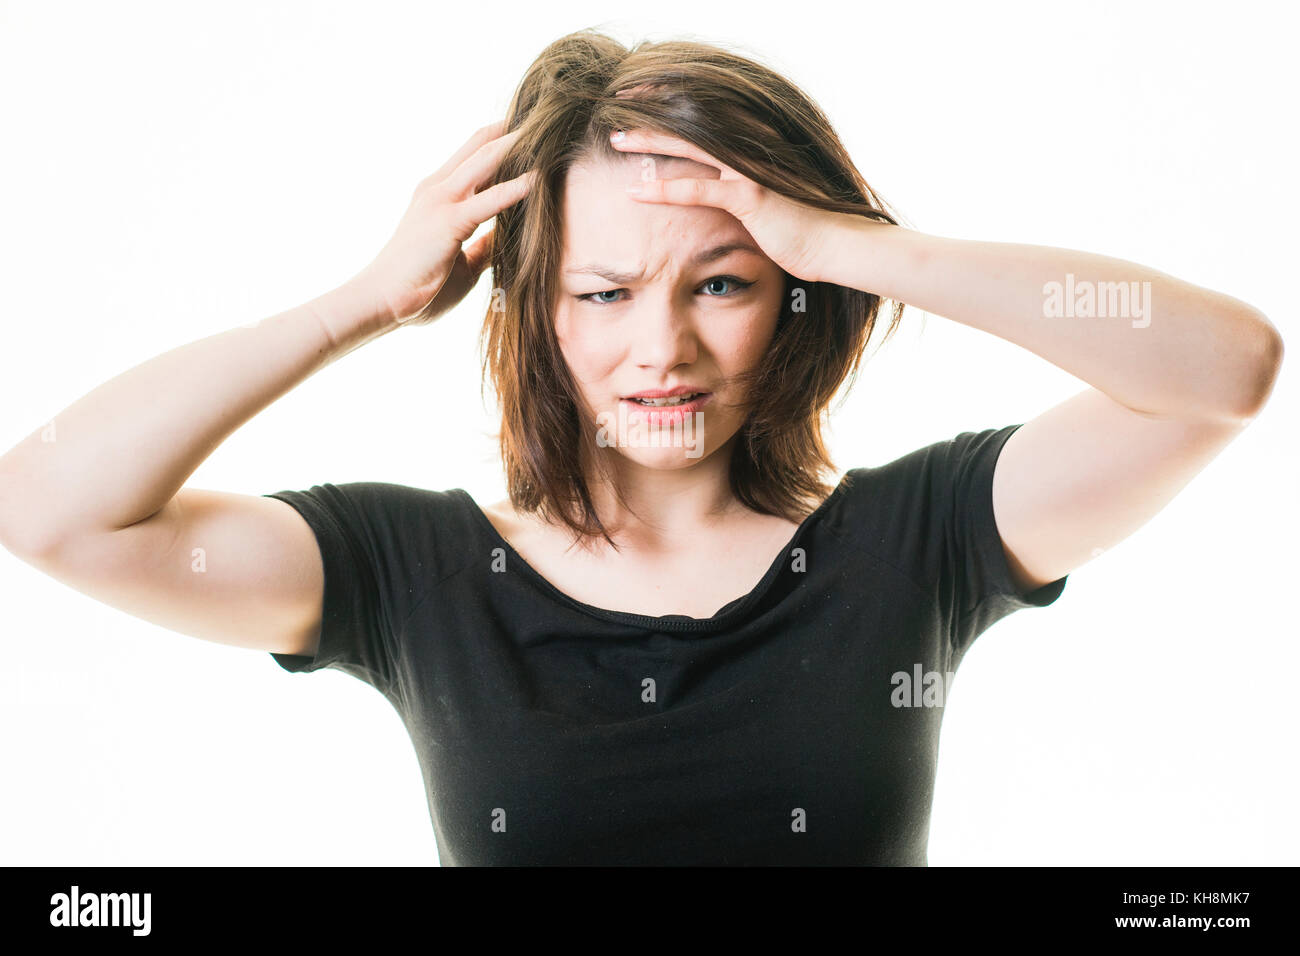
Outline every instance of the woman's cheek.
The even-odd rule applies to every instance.
[[[590,324],[584,325],[580,318],[563,309],[556,313],[555,329],[558,344],[571,371],[586,390],[598,390],[603,383],[612,379],[617,371],[621,355],[620,347],[616,339],[608,334],[602,335],[599,329]]]
[[[734,340],[730,351],[734,353],[733,365],[738,368],[747,368],[758,363],[766,351],[774,336],[778,317],[777,305],[755,311],[741,327],[741,334]]]

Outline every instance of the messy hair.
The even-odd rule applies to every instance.
[[[537,170],[527,197],[497,213],[490,253],[494,292],[480,336],[484,379],[490,374],[502,413],[499,441],[510,500],[516,509],[566,525],[580,540],[600,536],[615,545],[595,511],[583,466],[591,463],[602,477],[611,474],[597,447],[597,427],[562,355],[552,319],[559,297],[563,191],[568,170],[577,163],[624,158],[608,141],[615,129],[647,128],[681,138],[775,193],[813,207],[897,225],[899,221],[861,176],[820,108],[794,85],[764,65],[711,44],[687,41],[647,42],[628,48],[596,30],[581,30],[549,44],[529,67],[510,101],[504,131],[523,130],[486,187]],[[800,522],[832,489],[819,476],[835,469],[822,439],[823,417],[842,383],[852,387],[882,301],[875,294],[829,283],[803,281],[787,274],[784,300],[772,341],[761,362],[734,379],[744,399],[745,422],[732,445],[729,478],[734,497],[752,510]],[[903,303],[894,303],[886,340],[902,319]],[[802,310],[792,309],[795,288],[802,290]]]

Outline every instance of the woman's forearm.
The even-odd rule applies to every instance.
[[[202,461],[251,417],[330,362],[396,326],[362,291],[344,285],[304,304],[249,326],[232,328],[163,353],[96,387],[0,457],[0,538],[8,547],[46,547],[72,534],[118,529],[147,518],[166,505]]]
[[[824,280],[867,291],[982,330],[1028,349],[1136,411],[1157,417],[1225,421],[1251,418],[1268,397],[1282,357],[1281,339],[1273,325],[1256,309],[1234,298],[1192,284],[1141,265],[1098,255],[1053,247],[948,239],[900,227],[863,220],[846,223]]]

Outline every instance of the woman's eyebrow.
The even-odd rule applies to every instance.
[[[761,251],[750,241],[737,240],[718,245],[699,252],[688,261],[688,266],[694,267],[721,259],[735,252],[745,252],[756,255],[762,255]],[[637,272],[619,271],[610,266],[592,263],[564,270],[566,274],[589,274],[598,276],[611,282],[620,284],[633,282],[641,278],[644,270]]]

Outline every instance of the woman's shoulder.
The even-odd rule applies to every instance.
[[[543,539],[543,531],[536,521],[518,512],[509,498],[487,504],[479,504],[471,498],[469,504],[478,511],[499,537],[509,543],[518,550],[527,551],[529,545]]]
[[[273,496],[286,501],[304,512],[345,530],[356,540],[390,549],[409,547],[443,550],[454,553],[455,545],[485,534],[483,519],[475,516],[476,507],[467,492],[459,488],[440,490],[389,481],[355,481],[323,482],[307,489],[276,492]]]

